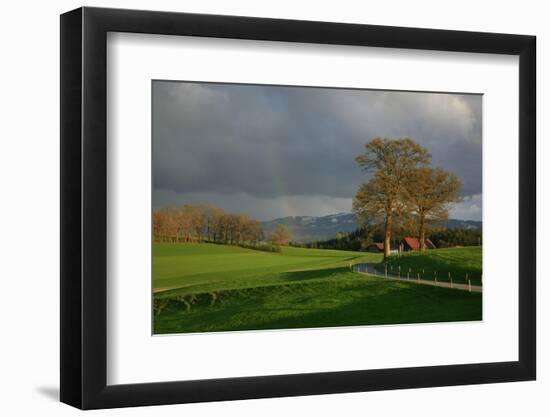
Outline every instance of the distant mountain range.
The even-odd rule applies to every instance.
[[[293,241],[300,243],[327,240],[336,237],[338,232],[351,232],[355,230],[359,227],[356,221],[355,215],[351,213],[340,213],[336,214],[318,217],[306,216],[293,216],[275,219],[261,223],[265,232],[269,233],[274,231],[278,224],[282,224],[288,227],[293,233]],[[449,219],[440,226],[446,225],[448,229],[481,229],[482,225],[481,221]]]

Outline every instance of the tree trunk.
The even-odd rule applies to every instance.
[[[425,251],[426,249],[425,236],[425,230],[424,217],[422,216],[420,217],[419,228],[419,233],[420,247],[420,251]]]
[[[384,258],[386,258],[390,256],[391,234],[392,218],[388,216],[386,219],[385,223],[385,227],[384,248]]]

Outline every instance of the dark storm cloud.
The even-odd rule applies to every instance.
[[[333,198],[352,198],[359,184],[366,180],[353,159],[373,136],[391,137],[411,137],[429,149],[433,156],[433,163],[457,174],[463,182],[465,195],[481,194],[481,96],[332,89],[168,82],[154,81],[153,86],[153,172],[155,189],[179,194],[198,193],[231,194],[242,193],[261,199],[289,196],[325,196]]]

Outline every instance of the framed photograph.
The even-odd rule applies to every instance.
[[[61,15],[61,401],[82,409],[104,408],[534,380],[536,375],[535,37],[531,36],[227,16],[93,8],[81,8]]]

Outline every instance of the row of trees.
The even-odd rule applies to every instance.
[[[365,228],[359,228],[351,232],[338,232],[335,238],[325,240],[309,242],[301,244],[297,243],[293,245],[307,248],[324,249],[336,249],[343,250],[358,251],[362,249],[362,247],[365,235]]]
[[[482,243],[482,235],[481,230],[475,229],[460,229],[441,229],[432,231],[429,236],[432,241],[439,248],[443,248],[457,246],[480,246]]]
[[[376,137],[365,145],[365,152],[357,157],[356,161],[362,170],[370,175],[370,180],[361,185],[353,201],[353,210],[364,224],[380,224],[384,231],[384,255],[389,257],[393,231],[399,229],[416,229],[421,245],[421,250],[425,250],[426,231],[429,224],[447,219],[449,210],[454,203],[461,201],[460,193],[462,185],[457,176],[442,169],[431,167],[431,155],[428,150],[409,138],[397,139],[382,138]]]
[[[308,248],[329,249],[335,249],[355,251],[365,250],[372,244],[376,242],[380,242],[384,240],[384,229],[379,225],[369,225],[350,232],[338,232],[337,237],[330,239],[299,244],[294,245]],[[426,232],[426,236],[439,248],[443,248],[459,246],[477,246],[481,244],[482,238],[482,232],[478,229],[468,229],[456,228],[450,229],[436,226],[432,226],[433,228]],[[416,231],[405,228],[395,228],[392,233],[391,248],[397,248],[401,240],[407,236],[415,235]]]
[[[219,243],[236,244],[248,243],[255,244],[263,239],[263,232],[261,223],[244,214],[227,213],[223,209],[208,205],[185,205],[181,207],[158,209],[153,212],[153,228],[155,239],[160,241],[183,242],[201,242],[206,241]]]
[[[199,205],[186,205],[179,207],[158,209],[153,211],[153,233],[156,241],[175,242],[209,242],[242,245],[256,245],[261,241],[269,240],[271,244],[280,246],[288,244],[292,238],[292,234],[288,228],[282,224],[277,226],[275,230],[267,236],[264,232],[261,223],[245,214],[226,213],[223,209],[209,205],[201,204]]]

